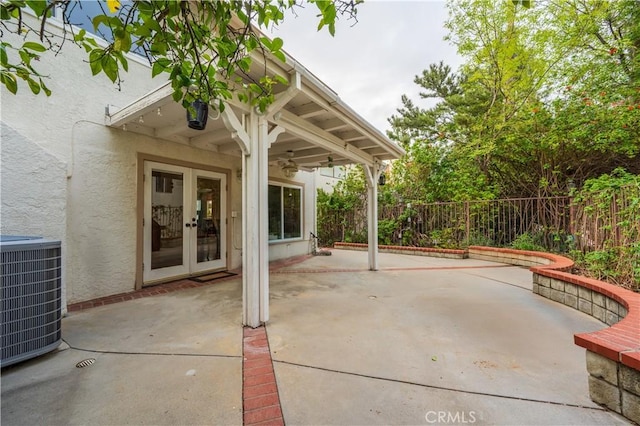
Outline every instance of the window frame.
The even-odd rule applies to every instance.
[[[296,241],[304,241],[304,185],[268,180],[268,186],[278,187],[280,190],[280,231],[278,239],[268,239],[269,244],[273,244]],[[300,194],[299,207],[299,223],[300,235],[296,237],[284,238],[285,230],[285,220],[284,197],[284,188],[290,188],[299,190]],[[271,236],[269,226],[267,223],[267,230]],[[269,212],[267,220],[269,221],[271,215]]]

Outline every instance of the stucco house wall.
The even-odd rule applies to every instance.
[[[149,66],[132,57],[129,62],[129,72],[124,74],[120,90],[103,75],[92,76],[84,50],[67,43],[60,55],[44,54],[38,62],[39,70],[53,78],[45,80],[53,93],[51,97],[33,95],[25,85],[20,85],[18,95],[12,95],[2,86],[2,211],[1,230],[3,234],[38,235],[63,240],[64,284],[67,304],[134,290],[136,285],[137,203],[139,156],[143,154],[229,170],[229,210],[237,213],[237,217],[229,217],[230,244],[228,248],[231,268],[240,267],[242,253],[241,222],[242,206],[241,183],[235,174],[242,164],[239,157],[230,156],[104,126],[105,108],[109,104],[121,108],[165,82],[162,78],[150,78]],[[308,235],[315,227],[315,187],[312,174],[299,172],[293,180],[304,187],[302,240],[270,244],[270,260],[306,253],[309,248]],[[279,167],[269,168],[270,176],[283,180]],[[7,33],[6,40],[16,44],[22,42]],[[60,30],[53,24],[52,31]]]
[[[13,129],[3,122],[1,126],[0,163],[0,196],[2,208],[0,210],[0,235],[16,235],[39,236],[49,239],[61,241],[63,258],[68,252],[66,233],[67,179],[66,175],[67,164]],[[66,290],[63,285],[63,300],[67,299]],[[66,268],[62,268],[63,281],[66,274]]]

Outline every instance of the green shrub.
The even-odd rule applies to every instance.
[[[529,233],[524,233],[519,236],[511,243],[511,247],[519,250],[536,251],[547,251],[543,246],[539,245]]]

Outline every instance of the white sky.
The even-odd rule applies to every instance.
[[[424,1],[370,0],[358,6],[358,23],[342,18],[337,22],[335,37],[331,37],[325,27],[317,33],[317,6],[308,4],[302,9],[297,9],[298,16],[287,16],[283,24],[272,30],[271,35],[284,39],[284,50],[288,53],[337,93],[339,97],[364,118],[383,132],[390,128],[387,120],[401,105],[401,95],[406,94],[413,100],[418,101],[419,88],[412,80],[431,64],[442,60],[455,70],[461,63],[455,48],[443,40],[448,31],[443,27],[447,16],[445,2],[437,0]]]

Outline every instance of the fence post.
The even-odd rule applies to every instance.
[[[573,198],[569,197],[568,196],[569,208],[569,234],[575,237],[575,208],[573,200]]]
[[[465,201],[465,233],[466,245],[468,246],[470,243],[470,214],[469,201]]]
[[[612,194],[611,209],[611,215],[610,222],[611,228],[613,232],[614,242],[615,247],[620,247],[620,229],[617,225],[618,221],[618,210],[616,193],[615,192]]]

